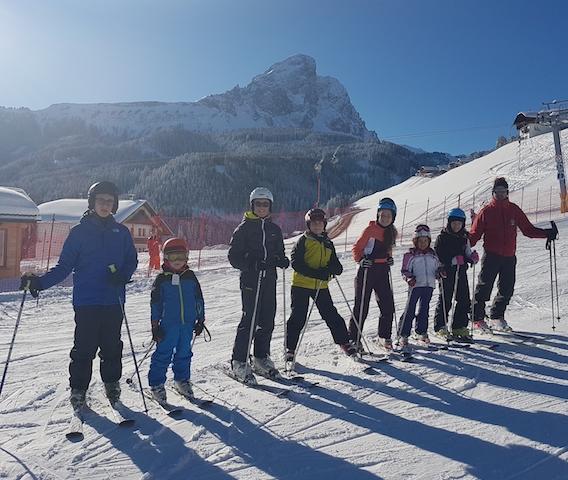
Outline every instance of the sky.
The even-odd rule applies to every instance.
[[[377,131],[379,138],[424,149],[458,154],[493,148],[499,135],[511,136],[517,133],[511,125],[518,111],[539,109],[544,101],[568,99],[568,64],[565,60],[565,33],[568,5],[565,0],[466,0],[160,0],[0,0],[0,106],[40,109],[60,102],[83,103],[146,101],[192,101],[245,84],[273,64],[299,52],[316,58],[318,74],[336,77],[347,88],[352,102],[369,129]]]

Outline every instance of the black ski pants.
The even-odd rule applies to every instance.
[[[389,267],[384,264],[376,264],[369,268],[359,268],[355,280],[355,300],[353,312],[353,316],[350,321],[349,328],[349,333],[352,340],[356,340],[358,336],[357,322],[361,322],[360,327],[362,332],[369,308],[371,293],[373,290],[380,310],[380,315],[378,325],[378,334],[380,338],[390,339],[392,335],[392,326],[394,315],[394,300],[389,279]],[[367,277],[365,283],[364,280],[365,271],[367,271]],[[365,285],[363,289],[363,282]]]
[[[310,297],[314,299],[317,291],[318,290],[292,286],[291,291],[291,313],[287,325],[287,349],[295,351],[301,331],[306,323]],[[334,305],[328,288],[324,288],[319,290],[316,301],[316,305],[322,318],[326,323],[333,337],[334,343],[341,345],[349,342],[349,337],[345,322],[338,312]]]
[[[490,310],[490,318],[495,319],[504,318],[505,311],[513,294],[516,277],[516,265],[517,261],[516,256],[507,257],[487,252],[483,256],[481,262],[481,267],[475,291],[474,312],[474,320],[483,320],[485,317],[485,303],[490,299],[495,280],[499,276],[497,285],[498,290]]]
[[[457,266],[452,266],[447,272],[447,278],[442,279],[443,296],[441,290],[438,299],[435,314],[435,321],[434,330],[437,331],[446,326],[446,321],[449,330],[466,327],[468,326],[471,307],[470,293],[466,266],[463,265],[459,267],[457,290],[454,295]],[[453,317],[450,321],[453,306],[452,299],[456,302]],[[441,301],[444,296],[445,306]]]
[[[260,358],[264,358],[270,355],[270,344],[274,327],[274,321],[276,310],[276,276],[268,275],[262,279],[259,296],[253,335],[254,351],[254,356]],[[243,362],[247,361],[247,351],[251,325],[255,304],[258,276],[253,283],[241,280],[242,314],[241,320],[238,326],[231,359]]]
[[[92,374],[92,364],[98,350],[100,359],[100,373],[102,381],[106,383],[118,381],[121,377],[122,371],[122,354],[123,344],[121,340],[121,329],[123,317],[121,305],[101,305],[97,306],[81,306],[75,307],[75,321],[74,344],[70,354],[71,361],[69,365],[70,381],[71,388],[86,390],[89,386]]]

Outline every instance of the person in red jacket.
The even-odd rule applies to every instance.
[[[470,232],[470,240],[472,248],[484,236],[484,254],[482,258],[480,271],[474,297],[474,327],[483,331],[488,331],[492,329],[504,331],[512,331],[504,317],[506,308],[513,294],[515,282],[516,258],[516,245],[517,227],[526,236],[530,238],[546,238],[554,241],[558,235],[555,229],[543,229],[533,226],[519,206],[508,200],[508,183],[504,177],[495,178],[492,194],[494,198],[476,216]],[[490,310],[490,326],[485,321],[485,303],[489,300],[497,276],[499,276],[498,290]]]
[[[149,255],[149,268],[148,273],[152,270],[161,270],[160,253],[160,248],[161,244],[160,239],[158,235],[154,233],[152,236],[147,239],[147,244]]]

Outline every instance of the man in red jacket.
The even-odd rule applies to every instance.
[[[508,196],[508,185],[504,177],[499,177],[495,179],[492,193],[494,198],[476,215],[470,234],[470,240],[472,248],[484,236],[484,253],[474,299],[474,327],[484,331],[491,329],[506,331],[511,330],[504,318],[506,308],[513,294],[515,282],[516,256],[515,257],[517,226],[525,236],[532,238],[546,238],[554,241],[557,237],[557,230],[552,228],[543,229],[533,226],[519,206],[509,201]],[[485,323],[485,302],[489,300],[497,275],[499,276],[498,287],[498,292],[494,299],[490,312],[490,327]]]

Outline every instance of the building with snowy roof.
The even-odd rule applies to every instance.
[[[19,277],[21,273],[20,266],[22,258],[27,258],[34,256],[35,240],[34,235],[36,222],[40,219],[38,207],[23,189],[0,186],[0,278],[10,278]]]
[[[38,225],[38,243],[42,245],[49,241],[52,250],[49,256],[58,256],[72,226],[79,223],[88,206],[87,199],[60,199],[38,205],[42,221]],[[114,217],[116,221],[124,225],[130,230],[136,247],[139,252],[147,250],[147,238],[154,234],[167,237],[174,235],[171,229],[159,216],[147,200],[138,199],[136,200],[119,200],[119,207]]]

